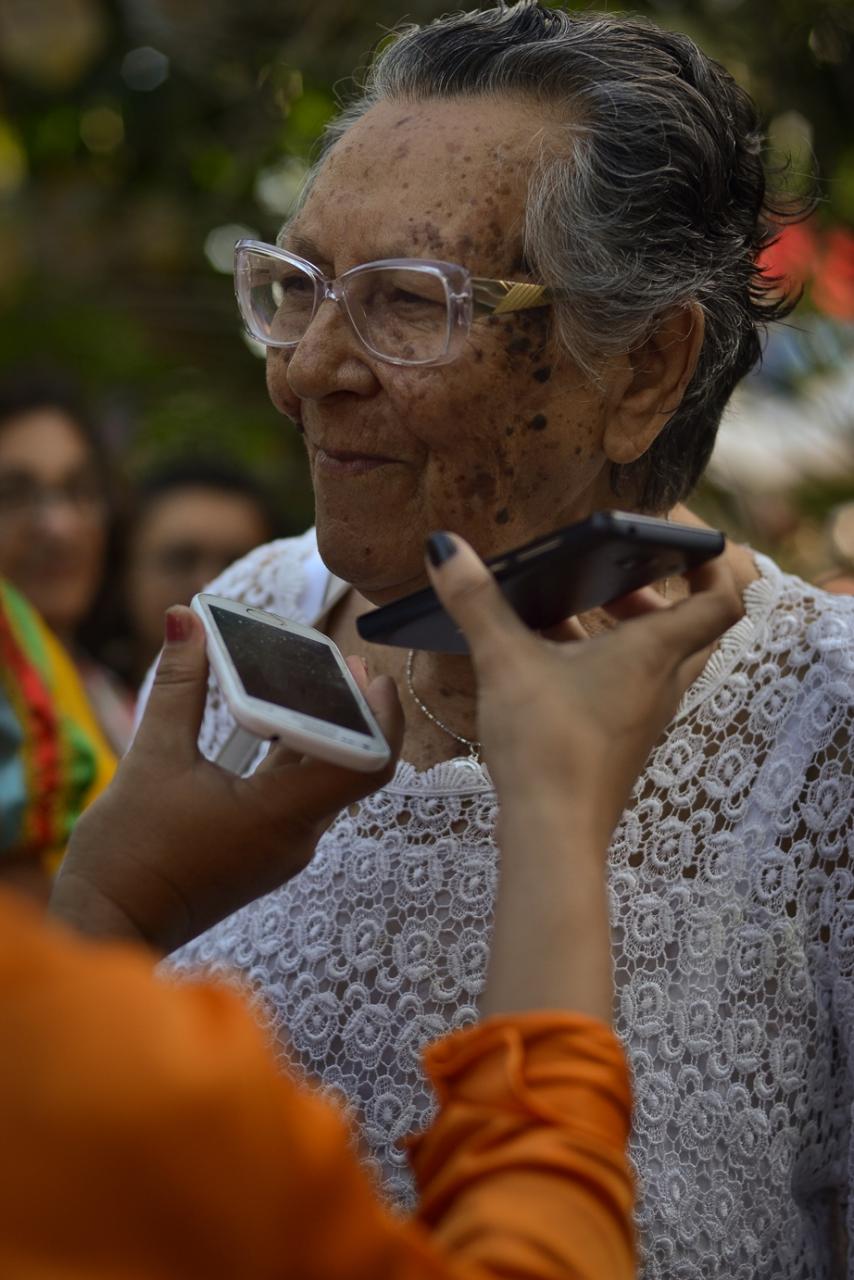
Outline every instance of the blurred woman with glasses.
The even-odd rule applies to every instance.
[[[113,749],[120,754],[127,746],[132,726],[132,700],[113,673],[94,659],[90,640],[98,641],[94,620],[98,607],[113,593],[107,566],[116,556],[115,500],[105,450],[75,390],[55,377],[30,374],[7,380],[0,388],[0,576],[13,584],[31,603],[74,658],[97,719]]]

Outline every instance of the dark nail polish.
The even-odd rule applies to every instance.
[[[172,644],[181,643],[186,640],[188,630],[183,615],[168,611],[165,615],[165,639],[168,644]]]
[[[431,564],[435,567],[441,566],[456,553],[457,547],[452,538],[446,532],[437,532],[430,535],[426,541],[426,552]]]

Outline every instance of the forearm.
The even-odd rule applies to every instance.
[[[572,823],[572,807],[564,802],[551,813],[546,804],[512,807],[502,814],[499,830],[501,865],[487,984],[480,1006],[484,1016],[541,1009],[577,1011],[610,1023],[612,1004],[612,968],[603,835]]]
[[[497,1019],[442,1041],[426,1050],[426,1066],[440,1099],[440,1111],[430,1130],[413,1144],[412,1158],[421,1193],[419,1216],[430,1226],[434,1243],[466,1274],[468,1266],[487,1276],[541,1279],[570,1276],[622,1280],[634,1276],[633,1191],[626,1150],[630,1113],[629,1081],[623,1053],[611,1032],[598,1021],[579,1016],[542,1014]]]

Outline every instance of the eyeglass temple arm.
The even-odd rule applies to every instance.
[[[552,298],[547,287],[538,284],[479,278],[472,278],[472,294],[474,304],[497,315],[541,307],[551,304]]]

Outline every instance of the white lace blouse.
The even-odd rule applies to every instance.
[[[854,704],[854,600],[820,593],[759,557],[760,578],[746,590],[746,616],[725,636],[652,757],[612,843],[610,878],[616,985],[616,1024],[631,1057],[637,1098],[633,1150],[640,1182],[639,1218],[646,1280],[813,1280],[845,1273],[844,1254],[854,1062],[854,930],[851,727]],[[399,1139],[426,1122],[433,1103],[419,1068],[419,1046],[451,1028],[470,1023],[484,982],[497,871],[494,792],[484,771],[460,759],[420,772],[403,762],[391,783],[329,829],[309,867],[290,883],[225,920],[171,958],[177,970],[238,971],[262,997],[274,1028],[309,1072],[346,1097],[360,1121],[365,1143],[391,1197],[406,1202],[411,1191]],[[311,533],[257,550],[219,578],[213,589],[308,623],[320,614],[328,578]],[[206,754],[215,755],[233,724],[213,686],[201,740]],[[854,1280],[854,1247],[846,1273]]]

